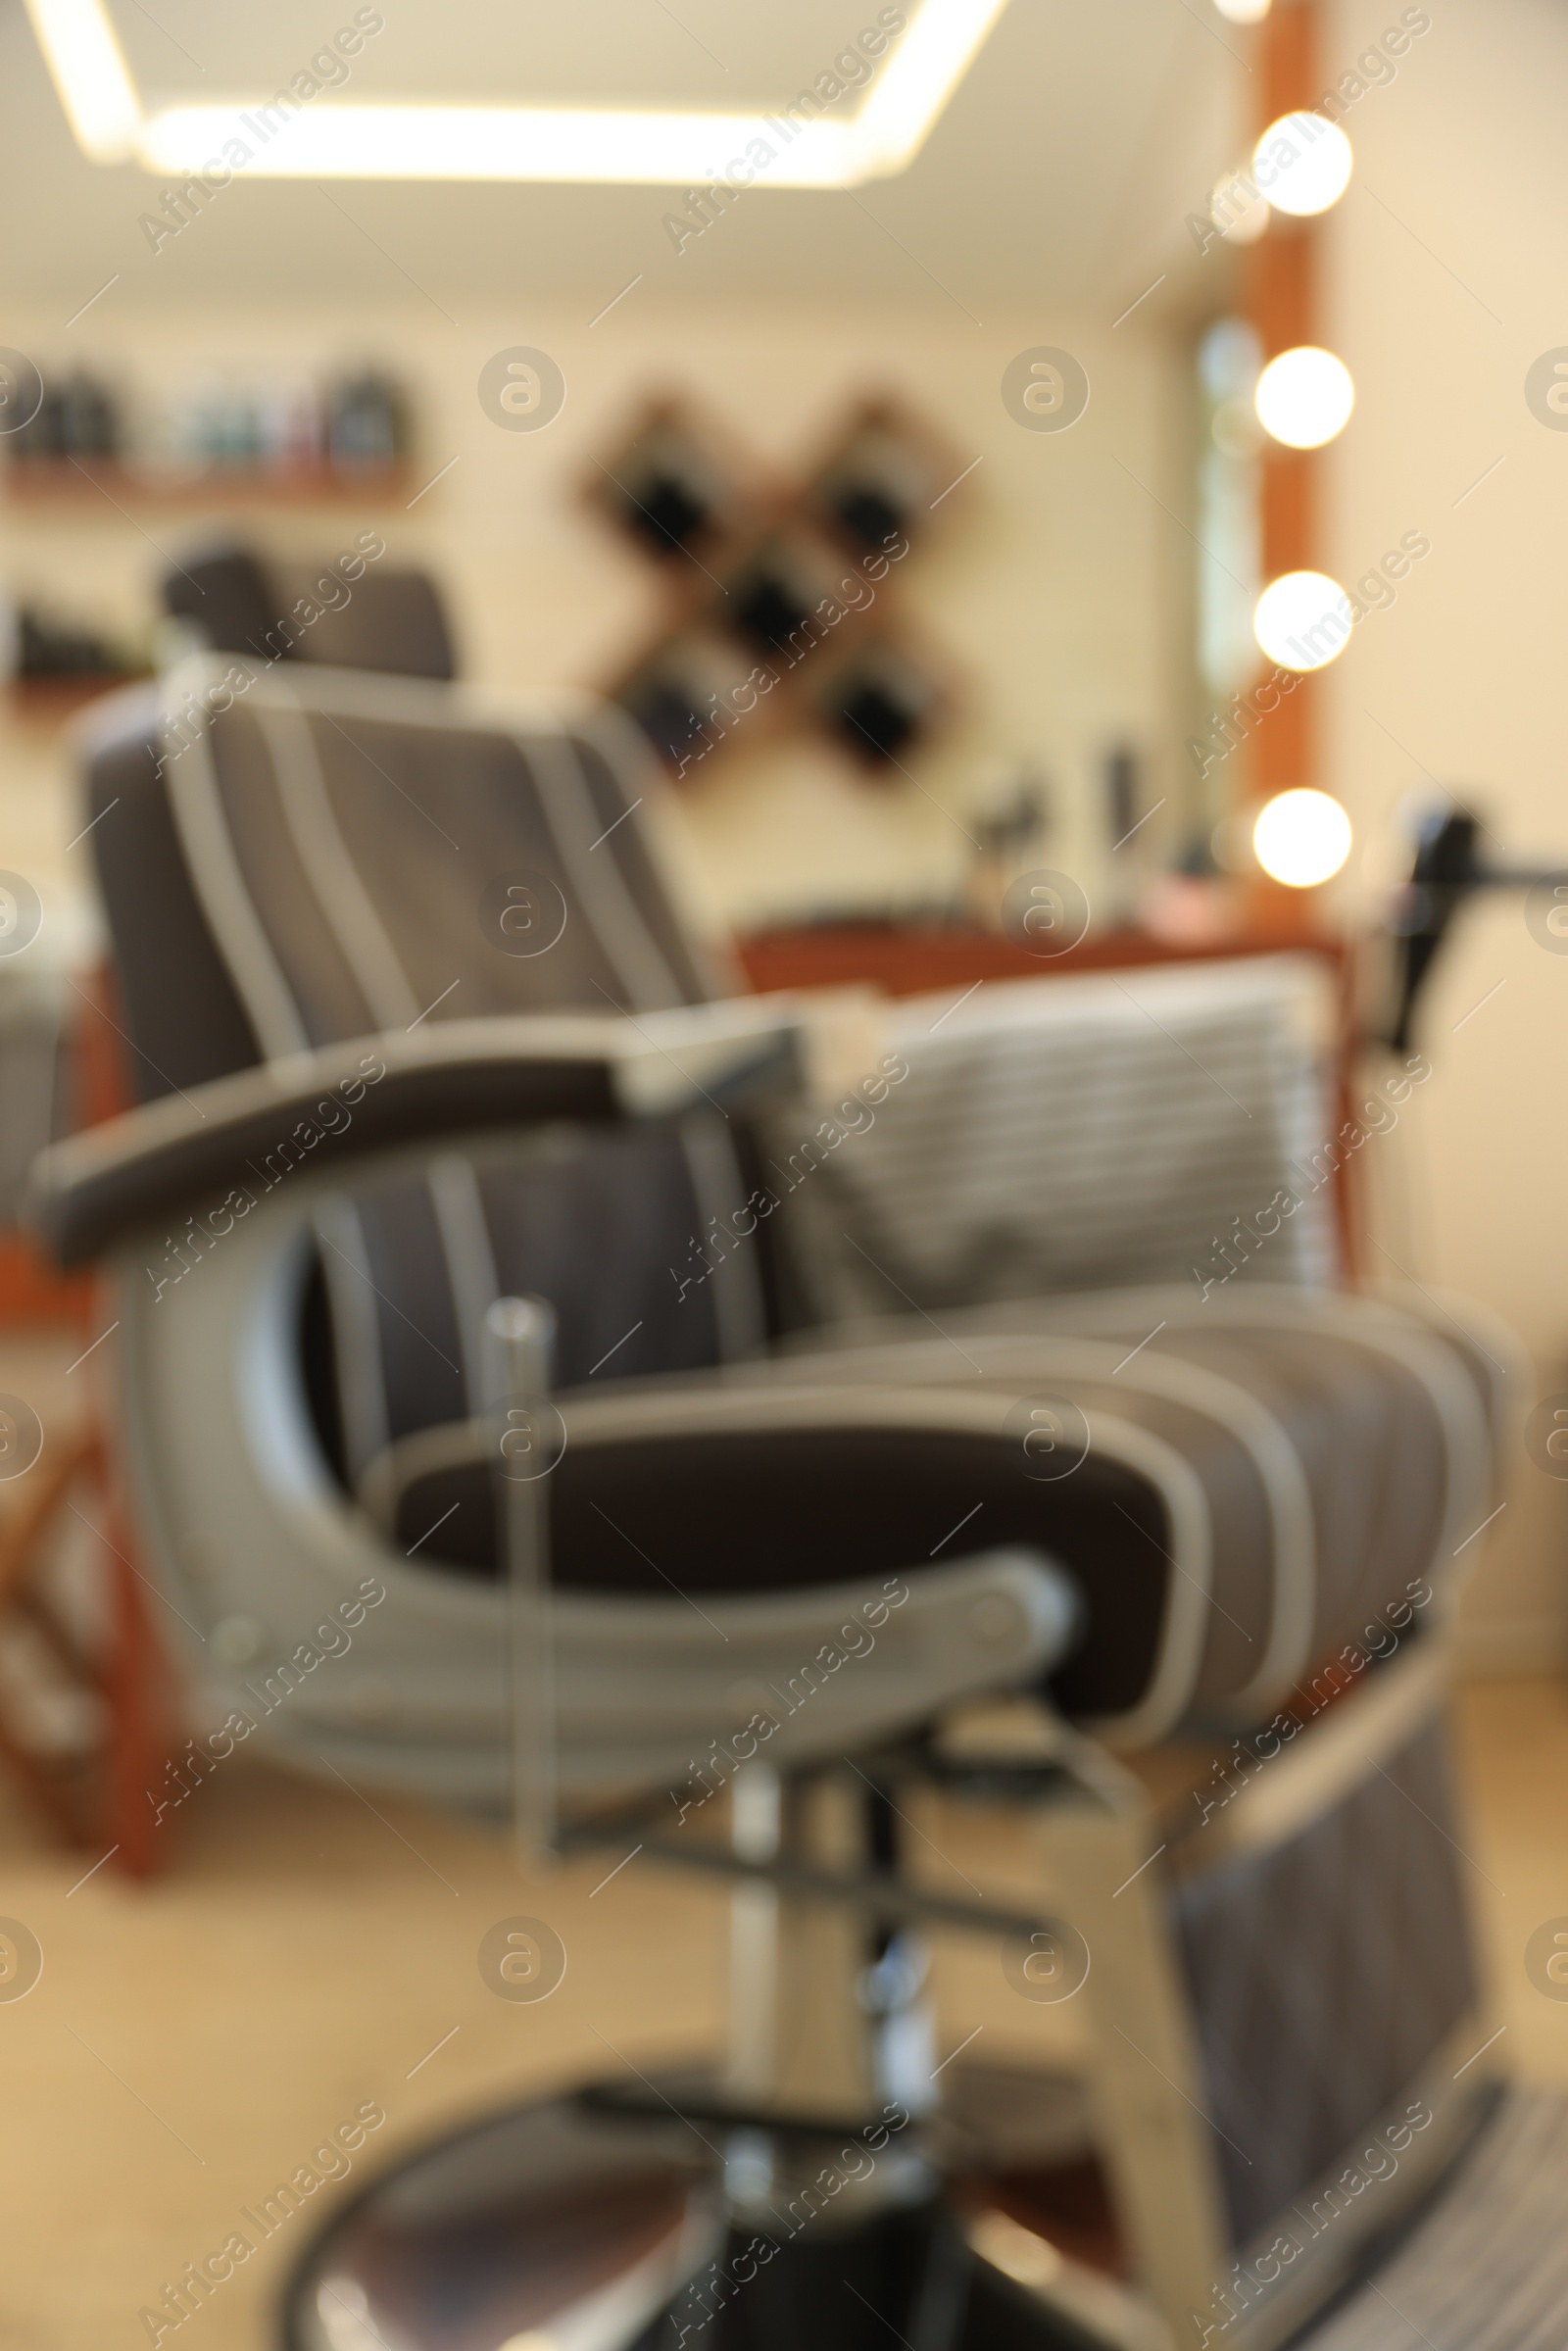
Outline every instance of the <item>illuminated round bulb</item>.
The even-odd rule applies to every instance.
[[[1276,209],[1298,218],[1318,214],[1332,206],[1343,193],[1350,177],[1353,160],[1350,145],[1343,130],[1320,115],[1301,111],[1279,119],[1263,132],[1252,153],[1252,175],[1263,195]]]
[[[1281,666],[1300,673],[1318,668],[1339,655],[1351,631],[1351,609],[1347,594],[1333,578],[1319,572],[1301,569],[1279,576],[1263,590],[1253,611],[1253,633],[1264,655]]]
[[[1280,354],[1264,368],[1255,387],[1254,406],[1258,419],[1273,439],[1296,449],[1317,448],[1334,438],[1348,422],[1354,404],[1354,385],[1348,369],[1337,356],[1314,346],[1300,346]]]
[[[1244,24],[1255,24],[1264,20],[1269,12],[1272,0],[1215,0],[1216,9],[1223,18],[1232,23]]]
[[[1253,827],[1252,843],[1259,864],[1271,878],[1291,888],[1309,888],[1327,881],[1344,866],[1352,843],[1351,825],[1344,808],[1334,797],[1312,788],[1296,788],[1275,796],[1261,810]]]

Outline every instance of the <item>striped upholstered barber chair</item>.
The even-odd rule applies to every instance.
[[[170,681],[162,742],[134,698],[100,731],[87,765],[100,873],[145,1102],[40,1163],[36,1216],[66,1262],[104,1257],[116,1271],[126,1459],[150,1568],[205,1641],[201,1719],[221,1720],[337,1599],[359,1607],[353,1661],[298,1680],[257,1729],[278,1756],[515,1817],[526,1846],[596,1844],[733,1880],[733,1993],[726,2044],[681,2081],[618,2082],[487,2120],[407,2163],[340,2211],[290,2290],[286,2339],[299,2351],[823,2344],[1279,2344],[1326,2312],[1325,2343],[1468,2345],[1448,2252],[1484,2229],[1507,2249],[1521,2345],[1557,2288],[1538,2207],[1568,2162],[1561,2109],[1512,2095],[1490,2074],[1446,1758],[1445,1679],[1454,1581],[1489,1511],[1503,1342],[1298,1279],[1163,1285],[1128,1231],[1140,1281],[1087,1290],[1008,1297],[1004,1268],[896,1318],[810,1327],[812,1225],[792,1210],[790,1134],[824,1135],[822,1038],[807,1004],[721,996],[722,965],[692,930],[662,860],[656,781],[611,712],[515,710],[438,683],[215,667]],[[1256,980],[1223,1007],[1141,978],[1140,998],[1180,1059],[1207,1061],[1255,1029]],[[986,1954],[993,2061],[936,2054],[944,1953]],[[844,1135],[919,1074],[911,1035],[834,1093]],[[1104,1061],[1062,1058],[1054,1113],[1068,1129],[1103,1114]],[[518,1998],[550,1988],[561,1956],[524,1921],[499,1964]],[[1282,1113],[1234,1211],[1290,1187],[1294,1129]],[[1157,1153],[1161,1100],[1149,1095],[1139,1131]]]
[[[345,550],[315,564],[283,563],[262,557],[253,547],[227,540],[188,553],[185,562],[172,565],[161,585],[165,613],[189,645],[213,653],[237,655],[263,665],[307,662],[398,675],[450,679],[457,675],[457,656],[440,591],[426,572],[386,566],[386,546],[377,532],[365,531]]]

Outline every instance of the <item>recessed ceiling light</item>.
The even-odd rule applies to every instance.
[[[144,116],[102,0],[26,0],[28,12],[78,144],[96,162],[136,159],[151,172],[187,174],[222,164],[224,143],[240,138],[248,149],[247,176],[493,180],[696,185],[736,172],[736,184],[781,187],[847,187],[900,172],[912,162],[1005,6],[1007,0],[926,0],[890,47],[857,114],[792,119],[783,97],[777,115],[691,110],[403,103],[356,104],[315,100],[287,116],[264,143],[240,117],[275,105],[267,93],[225,105],[173,105]],[[767,159],[747,153],[760,141]]]

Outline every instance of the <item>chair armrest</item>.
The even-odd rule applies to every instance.
[[[32,1165],[25,1221],[63,1267],[92,1260],[132,1230],[232,1187],[266,1190],[326,1142],[333,1161],[424,1137],[566,1119],[593,1123],[677,1115],[707,1101],[717,1105],[801,1082],[802,1017],[787,1001],[757,998],[630,1017],[618,1013],[511,1016],[447,1022],[411,1033],[370,1036],[261,1065],[151,1102],[48,1149]]]

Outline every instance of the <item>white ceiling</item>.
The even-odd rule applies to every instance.
[[[104,305],[196,304],[222,298],[395,297],[414,279],[458,298],[614,291],[640,269],[651,290],[713,298],[779,294],[975,301],[989,295],[1103,308],[1106,323],[1162,269],[1168,274],[1150,311],[1181,296],[1202,267],[1183,220],[1239,151],[1245,72],[1210,0],[1012,0],[910,171],[853,192],[757,190],[722,228],[677,254],[661,224],[675,192],[654,188],[334,183],[331,202],[310,183],[237,178],[194,229],[154,253],[137,221],[161,186],[134,167],[93,167],[74,148],[19,0],[0,0],[0,293],[74,309],[117,270],[121,279]],[[870,0],[396,0],[342,94],[721,106],[775,104],[813,77],[877,10]],[[353,4],[325,13],[319,0],[270,0],[265,13],[202,0],[110,1],[144,101],[259,95],[293,77]]]

